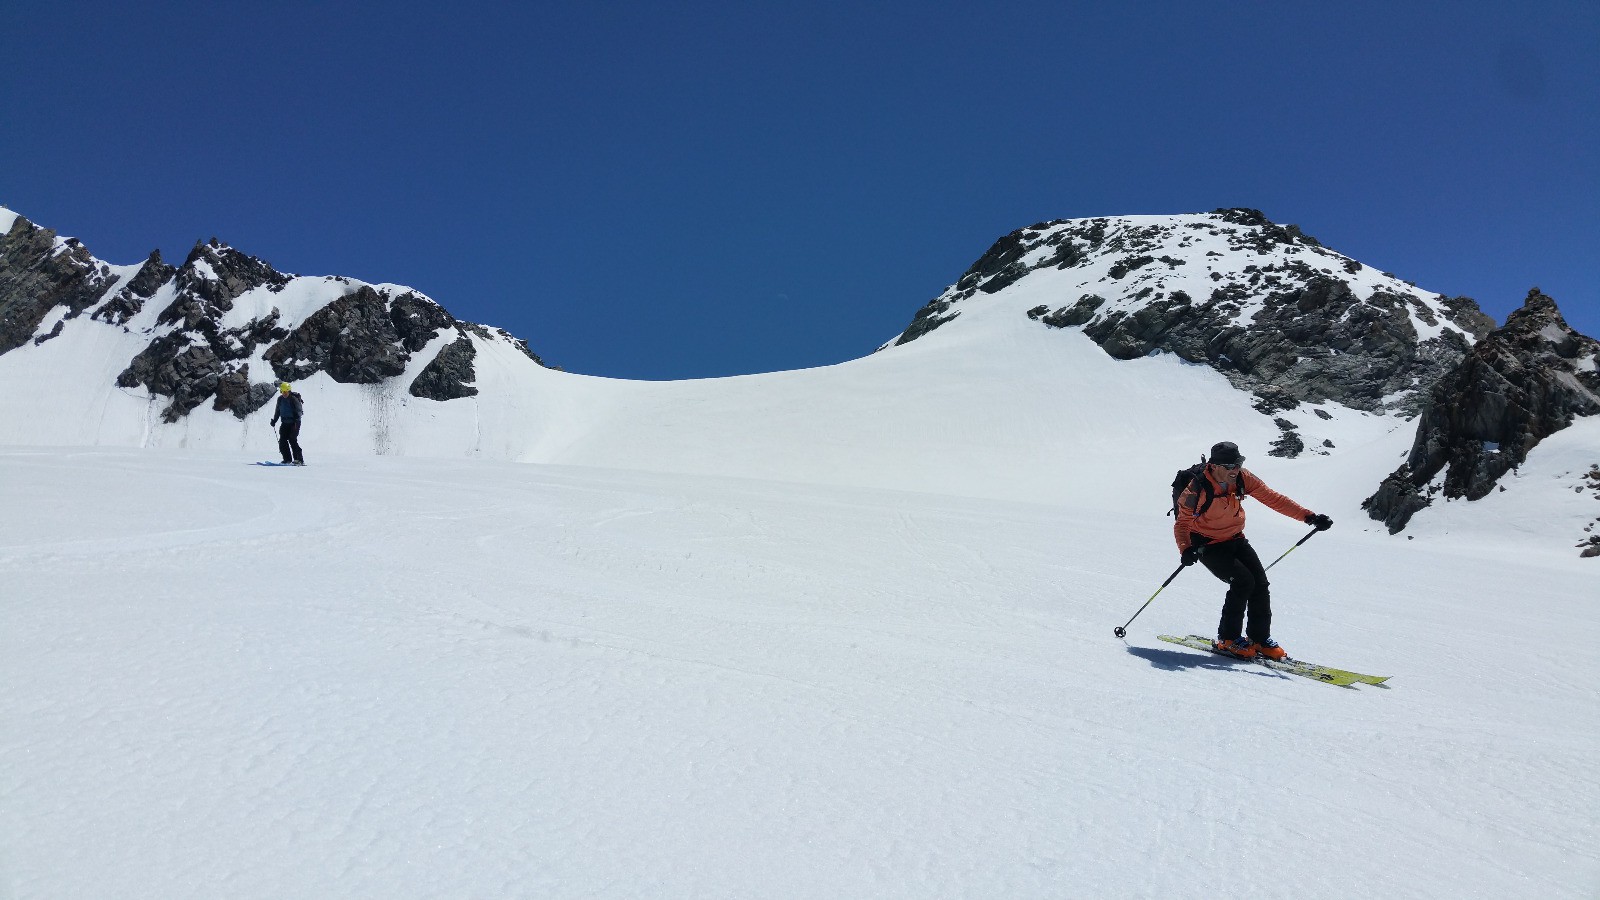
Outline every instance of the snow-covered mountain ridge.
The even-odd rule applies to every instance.
[[[1267,412],[1220,370],[1165,352],[1116,359],[1079,326],[1048,327],[1025,313],[1053,300],[1046,271],[965,301],[958,319],[902,345],[833,367],[659,384],[579,376],[539,366],[514,340],[448,321],[437,305],[398,286],[284,276],[209,241],[179,267],[103,265],[70,242],[14,223],[0,252],[0,320],[12,343],[0,365],[0,772],[0,897],[236,898],[345,897],[1135,898],[1200,896],[1244,872],[1286,897],[1594,897],[1600,874],[1600,803],[1593,560],[1576,558],[1570,543],[1600,510],[1600,418],[1573,408],[1595,357],[1540,298],[1472,347],[1424,402],[1421,420],[1325,399]],[[1311,539],[1273,571],[1273,634],[1298,657],[1393,677],[1387,687],[1335,688],[1157,641],[1158,633],[1213,633],[1224,585],[1199,566],[1176,570],[1157,602],[1140,605],[1179,561],[1167,512],[1171,474],[1219,438],[1238,442],[1263,481],[1338,523],[1324,534],[1250,503],[1250,540],[1267,559]],[[1359,504],[1418,447],[1448,446],[1475,485],[1484,451],[1530,453],[1477,502],[1433,502],[1394,540]],[[265,467],[276,438],[247,392],[282,370],[306,398],[306,468]],[[435,400],[417,381],[463,338],[473,355],[451,382],[476,392]],[[1271,456],[1279,418],[1292,424],[1311,452]]]
[[[197,243],[180,266],[166,264],[157,250],[138,266],[112,266],[95,258],[77,239],[65,238],[0,209],[0,354],[56,339],[78,317],[143,336],[144,344],[115,378],[120,388],[142,388],[168,399],[161,420],[172,425],[210,399],[213,410],[243,418],[268,403],[277,381],[298,382],[322,370],[344,384],[371,384],[410,373],[407,392],[416,397],[443,400],[472,395],[474,345],[466,336],[511,343],[537,362],[525,345],[505,333],[455,319],[432,299],[401,285],[372,285],[340,277],[307,278],[280,273],[265,262],[214,240]],[[416,368],[408,364],[426,349],[427,362]]]
[[[953,285],[923,308],[895,343],[903,344],[981,308],[988,314],[1025,315],[1051,328],[1078,327],[1114,358],[1129,359],[1163,351],[1218,369],[1235,385],[1256,395],[1263,413],[1290,408],[1301,402],[1333,401],[1366,411],[1418,412],[1424,390],[1461,360],[1467,348],[1495,326],[1470,298],[1436,295],[1330,250],[1293,225],[1279,226],[1254,209],[1224,209],[1205,214],[1078,219],[1043,223],[1005,235]],[[1296,438],[1286,434],[1286,452],[1295,453]]]
[[[1429,293],[1328,250],[1292,226],[1275,225],[1253,210],[1044,223],[1006,236],[919,314],[904,335],[867,357],[817,369],[680,382],[637,382],[572,375],[545,367],[524,342],[498,329],[461,321],[415,289],[337,277],[291,276],[216,240],[198,243],[178,267],[154,254],[140,265],[116,266],[95,259],[82,244],[0,209],[0,444],[97,445],[274,452],[265,406],[277,380],[291,381],[306,398],[308,452],[475,458],[780,480],[1111,508],[1127,503],[1123,482],[1070,476],[1114,453],[1138,482],[1159,486],[1216,439],[1235,439],[1268,478],[1300,472],[1272,459],[1313,465],[1333,496],[1313,503],[1343,517],[1371,515],[1394,529],[1437,496],[1479,498],[1483,492],[1440,492],[1425,467],[1408,470],[1399,504],[1378,502],[1373,491],[1419,441],[1459,468],[1490,452],[1489,484],[1505,482],[1538,443],[1590,410],[1572,397],[1532,410],[1545,385],[1593,380],[1594,347],[1542,312],[1532,333],[1520,324],[1504,341],[1472,301]],[[1412,435],[1432,403],[1462,407],[1467,427]],[[1435,395],[1469,363],[1497,386]],[[1592,513],[1546,526],[1564,541],[1599,517]],[[1474,362],[1468,351],[1487,344],[1500,349]]]

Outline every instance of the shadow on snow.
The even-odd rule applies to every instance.
[[[1284,676],[1261,667],[1250,661],[1233,659],[1214,654],[1203,654],[1198,651],[1191,652],[1134,646],[1126,647],[1129,653],[1146,661],[1156,668],[1171,671],[1200,668],[1207,669],[1236,671],[1241,673],[1275,678]]]

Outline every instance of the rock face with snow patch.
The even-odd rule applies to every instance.
[[[112,309],[104,318],[97,309],[94,318],[124,323],[164,286],[171,285],[172,300],[161,310],[155,322],[165,331],[138,354],[116,380],[119,387],[143,387],[172,399],[162,414],[165,421],[174,422],[211,398],[215,410],[228,410],[241,418],[265,405],[272,395],[271,384],[251,384],[248,360],[259,346],[283,338],[276,314],[229,329],[219,324],[241,296],[257,288],[280,294],[292,279],[260,260],[213,241],[196,244],[186,259],[165,284],[150,288],[149,261],[128,287],[105,304]],[[142,277],[146,281],[138,291],[133,290]]]
[[[305,278],[279,273],[270,264],[214,240],[197,243],[179,268],[165,264],[156,251],[140,266],[115,269],[96,259],[75,239],[62,239],[18,216],[0,242],[0,353],[58,336],[69,321],[88,311],[95,327],[114,326],[125,331],[154,302],[164,303],[145,332],[150,338],[115,379],[119,388],[143,388],[168,400],[161,419],[174,424],[207,402],[242,419],[266,405],[275,394],[275,381],[299,381],[321,371],[344,384],[375,384],[404,375],[416,355],[433,345],[438,352],[409,383],[410,395],[441,402],[476,395],[472,335],[487,341],[507,341],[539,366],[544,364],[523,342],[501,331],[457,320],[431,299],[401,287],[368,285],[337,277]],[[303,296],[328,297],[315,308],[293,317],[278,307],[292,287]],[[38,333],[52,315],[59,316],[49,333]]]
[[[1202,215],[1105,218],[1042,223],[1004,236],[952,286],[922,309],[895,343],[910,342],[951,321],[975,303],[994,303],[1015,292],[1030,299],[1025,314],[1048,327],[1079,328],[1113,357],[1126,360],[1164,351],[1213,367],[1258,398],[1257,407],[1267,413],[1330,400],[1367,412],[1417,413],[1426,388],[1454,366],[1494,323],[1469,299],[1430,294],[1327,249],[1293,225],[1279,226],[1254,209],[1225,209]],[[1286,433],[1278,454],[1294,455],[1298,438]]]
[[[409,387],[409,393],[417,397],[441,401],[474,396],[479,392],[472,385],[474,378],[473,362],[476,355],[475,347],[470,339],[462,335],[441,350]]]
[[[372,384],[403,373],[411,353],[423,348],[439,329],[454,323],[447,313],[436,306],[422,310],[411,293],[395,299],[364,285],[316,311],[264,355],[279,379],[297,382],[322,370],[339,383]]]
[[[1392,534],[1402,530],[1417,511],[1429,505],[1435,497],[1477,499],[1487,495],[1501,476],[1522,464],[1538,442],[1571,424],[1576,417],[1600,414],[1600,343],[1570,329],[1553,300],[1535,288],[1503,326],[1478,343],[1452,371],[1434,384],[1428,392],[1410,456],[1362,505],[1374,519],[1384,522]]]
[[[91,256],[87,248],[73,238],[58,238],[55,232],[35,226],[18,216],[8,232],[0,237],[0,353],[8,352],[33,340],[41,342],[59,334],[64,322],[77,316],[96,303],[115,280],[108,266]],[[65,314],[50,332],[35,338],[35,333],[50,313],[58,307],[64,308]]]
[[[160,288],[175,278],[178,270],[163,261],[160,252],[155,250],[132,278],[111,298],[97,307],[91,316],[96,320],[120,326],[139,313]]]

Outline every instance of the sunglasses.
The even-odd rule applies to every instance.
[[[1241,468],[1242,464],[1238,463],[1233,464],[1212,464],[1228,471],[1236,471]]]

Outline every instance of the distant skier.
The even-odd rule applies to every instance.
[[[1178,496],[1174,534],[1184,567],[1200,561],[1216,578],[1229,583],[1219,623],[1215,649],[1247,660],[1259,655],[1280,660],[1287,654],[1271,636],[1269,580],[1257,554],[1244,535],[1245,515],[1241,499],[1250,495],[1275,511],[1325,531],[1332,526],[1331,518],[1310,511],[1273,490],[1242,466],[1244,459],[1234,442],[1220,442],[1212,447],[1203,469]],[[1248,610],[1248,632],[1243,628]]]
[[[282,420],[279,439],[279,447],[283,464],[304,465],[302,450],[298,442],[298,436],[303,416],[303,398],[286,383],[281,383],[271,424],[276,427]]]

